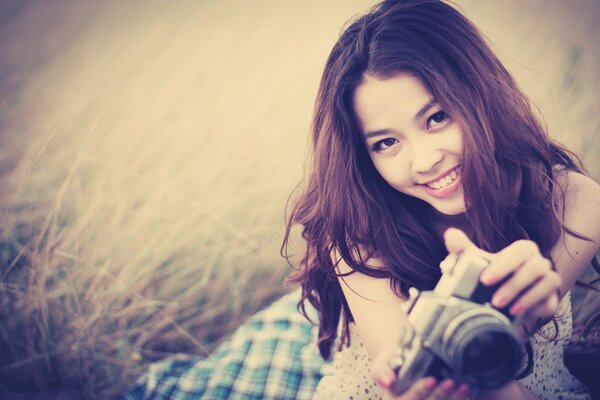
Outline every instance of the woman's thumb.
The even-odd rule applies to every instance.
[[[451,227],[447,229],[444,233],[444,239],[445,245],[449,253],[457,254],[466,251],[470,251],[475,252],[479,254],[483,253],[487,254],[478,248],[469,238],[464,232],[456,228]]]

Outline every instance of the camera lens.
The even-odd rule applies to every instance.
[[[445,335],[447,339],[445,349],[450,363],[455,371],[460,373],[465,382],[473,386],[488,389],[499,387],[511,380],[520,367],[521,347],[517,337],[503,321],[493,315],[484,313],[477,315],[470,314],[468,318],[460,319],[460,323],[453,325],[453,329]]]
[[[492,381],[492,386],[494,381],[507,381],[511,379],[515,371],[512,366],[518,366],[519,359],[515,359],[516,354],[512,351],[513,344],[512,337],[508,336],[505,332],[490,331],[479,334],[466,344],[462,353],[462,373],[473,377],[479,382],[488,382]]]

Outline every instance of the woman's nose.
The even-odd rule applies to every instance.
[[[412,150],[412,171],[415,173],[427,173],[436,167],[443,159],[443,153],[441,150],[431,146],[430,146],[422,141],[421,142],[415,143]]]

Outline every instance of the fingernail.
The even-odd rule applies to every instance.
[[[442,389],[446,392],[451,392],[454,387],[454,382],[451,380],[447,380],[442,383]]]
[[[436,379],[432,377],[431,377],[429,378],[428,378],[425,384],[425,387],[429,390],[433,390],[437,383]]]
[[[520,303],[516,303],[518,304],[514,304],[510,309],[510,313],[513,315],[519,315],[523,312],[524,308]]]

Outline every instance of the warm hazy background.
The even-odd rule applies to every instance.
[[[291,270],[279,256],[285,201],[301,177],[312,106],[325,59],[344,22],[375,3],[363,0],[307,1],[176,0],[172,1],[0,0],[0,391],[36,387],[45,392],[65,388],[81,398],[107,397],[123,388],[148,362],[178,351],[205,355],[247,316],[284,291],[282,279]],[[600,0],[477,1],[457,2],[480,28],[543,113],[551,134],[580,153],[595,179],[600,177],[600,96]]]

